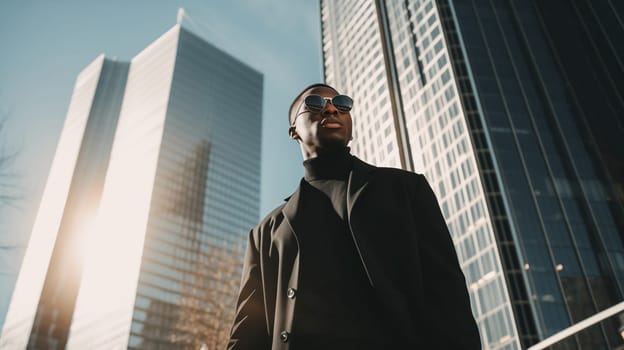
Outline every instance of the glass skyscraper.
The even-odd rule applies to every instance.
[[[353,153],[377,165],[393,166],[424,173],[435,190],[450,229],[468,285],[472,304],[486,349],[523,349],[624,299],[624,146],[624,67],[623,26],[624,7],[614,2],[569,1],[461,0],[349,1],[321,0],[322,40],[325,81],[355,99]],[[552,347],[558,349],[609,349],[621,343],[615,323],[605,321]]]
[[[137,349],[197,348],[196,341],[214,347],[229,329],[239,278],[239,257],[243,238],[259,217],[259,197],[262,89],[263,79],[261,74],[177,24],[127,63],[112,62],[101,56],[78,76],[68,115],[3,330],[0,348]],[[204,328],[195,330],[188,320],[197,320]]]

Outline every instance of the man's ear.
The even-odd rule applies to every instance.
[[[299,140],[300,138],[296,131],[296,129],[294,125],[292,126],[290,126],[288,130],[289,137],[294,140]]]

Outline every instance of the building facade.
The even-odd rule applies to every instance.
[[[109,155],[118,118],[128,70],[128,63],[112,61],[101,55],[80,73],[77,78],[71,101],[30,239],[9,307],[0,341],[0,347],[23,349],[28,343],[33,347],[47,348],[63,347],[63,335],[59,334],[59,329],[69,327],[73,306],[80,281],[81,265],[75,263],[79,258],[76,245],[87,221],[94,216],[101,196]]]
[[[240,245],[248,230],[258,220],[259,211],[262,75],[177,24],[122,67],[126,70],[119,74],[117,105],[108,145],[106,149],[88,133],[98,134],[103,130],[94,121],[98,92],[92,97],[98,77],[99,58],[79,76],[65,126],[19,277],[0,341],[0,347],[67,349],[146,349],[199,348],[196,343],[217,346],[229,326],[239,280]],[[58,220],[56,216],[76,222],[70,235],[43,220]],[[92,187],[85,179],[90,175],[101,180],[97,196],[88,196],[83,189]],[[84,157],[90,162],[80,168],[80,157],[62,162],[57,158],[66,158],[73,153],[98,153]],[[72,132],[68,126],[74,114],[79,115],[83,128]],[[82,196],[75,212],[69,210],[73,191]],[[56,260],[53,253],[46,256],[35,250],[43,247],[64,257]],[[198,320],[205,328],[195,329],[189,320]],[[101,97],[101,105],[114,104],[113,99]],[[74,104],[83,108],[78,112],[72,112]],[[33,281],[41,286],[33,289]]]
[[[364,1],[321,0],[321,17],[324,72],[327,83],[355,97],[353,153],[376,165],[393,166],[424,173],[437,194],[467,280],[473,308],[486,349],[518,349],[527,347],[624,300],[624,201],[622,196],[624,151],[620,141],[624,135],[624,90],[622,83],[624,52],[621,44],[623,8],[611,2],[569,1],[454,1],[448,0]],[[619,345],[618,324],[603,322],[554,346],[558,349],[606,349]]]

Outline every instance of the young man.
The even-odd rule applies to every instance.
[[[480,338],[471,310],[465,283],[449,233],[434,194],[422,175],[397,169],[374,167],[351,155],[347,146],[352,138],[351,99],[323,83],[306,87],[295,99],[289,111],[289,136],[299,143],[304,160],[305,175],[295,193],[259,223],[250,233],[245,259],[236,315],[228,349],[481,349]]]

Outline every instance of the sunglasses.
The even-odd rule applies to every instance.
[[[317,113],[323,110],[326,106],[328,102],[332,104],[339,112],[344,113],[348,113],[352,109],[353,105],[353,101],[351,97],[344,95],[338,95],[331,98],[327,98],[317,95],[312,94],[307,96],[304,100],[303,104],[299,106],[298,111],[299,111],[304,103],[308,110],[303,111],[296,113],[295,120],[301,114],[308,112]]]

